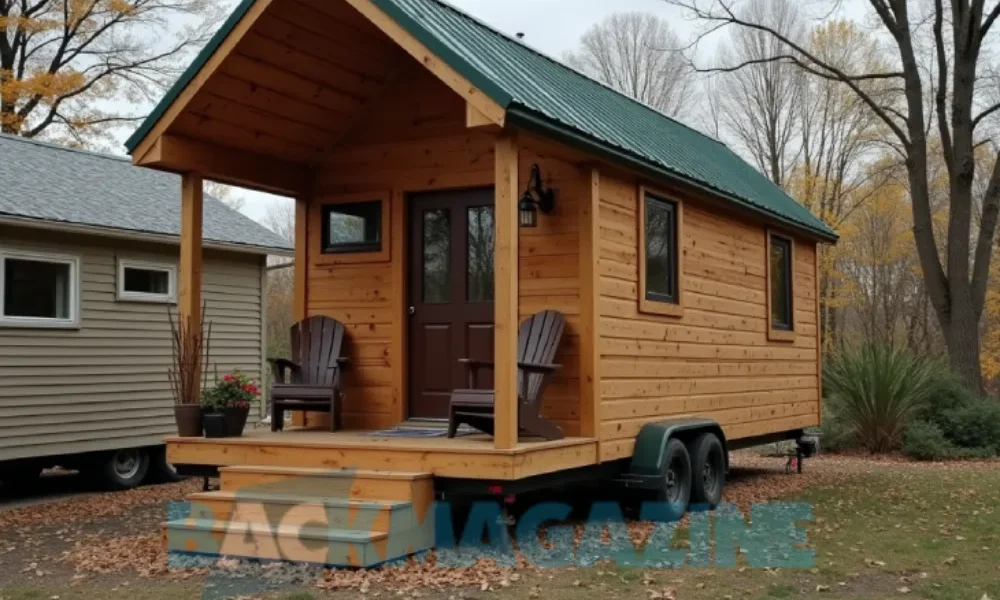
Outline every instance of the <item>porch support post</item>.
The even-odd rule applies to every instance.
[[[308,244],[307,234],[308,212],[308,199],[300,196],[295,198],[294,253],[294,305],[293,310],[296,323],[303,320],[307,317],[307,300]]]
[[[510,132],[503,132],[497,139],[495,149],[496,172],[495,181],[495,223],[496,229],[495,252],[495,322],[494,326],[495,398],[495,449],[507,449],[515,447],[518,441],[518,411],[519,405],[517,385],[518,369],[517,363],[518,325],[518,150],[516,137]]]
[[[189,172],[182,175],[180,257],[179,270],[179,317],[181,322],[187,325],[191,334],[200,333],[202,314],[202,247],[203,225],[203,179],[201,173]],[[200,364],[194,371],[200,373]]]

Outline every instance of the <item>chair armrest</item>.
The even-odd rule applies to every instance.
[[[533,373],[550,374],[562,369],[562,365],[556,364],[543,364],[519,362],[518,367],[523,370]]]
[[[288,359],[282,358],[267,358],[267,362],[271,365],[272,374],[274,383],[284,383],[286,379],[286,371],[296,372],[301,370],[301,366],[298,364]]]
[[[336,360],[336,364],[333,368],[340,368],[343,370],[347,369],[350,365],[351,361],[349,357],[341,357]]]

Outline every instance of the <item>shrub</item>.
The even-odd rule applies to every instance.
[[[858,442],[873,453],[884,453],[899,447],[905,430],[914,416],[926,407],[930,398],[935,397],[945,368],[936,361],[917,357],[904,349],[880,344],[867,344],[842,352],[828,364],[824,374],[824,384],[838,419],[856,435]]]
[[[956,453],[956,449],[946,438],[940,427],[935,424],[922,420],[914,420],[907,428],[903,438],[903,451],[908,455],[919,460],[939,460],[954,457]]]

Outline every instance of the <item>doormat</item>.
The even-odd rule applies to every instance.
[[[447,429],[439,427],[396,427],[389,429],[364,433],[366,436],[377,437],[412,438],[435,438],[447,436]],[[475,434],[476,430],[470,428],[460,427],[456,433],[456,437]]]

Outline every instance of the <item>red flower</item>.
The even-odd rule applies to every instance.
[[[234,381],[234,376],[230,374],[226,374],[223,378],[223,381],[228,382]]]

